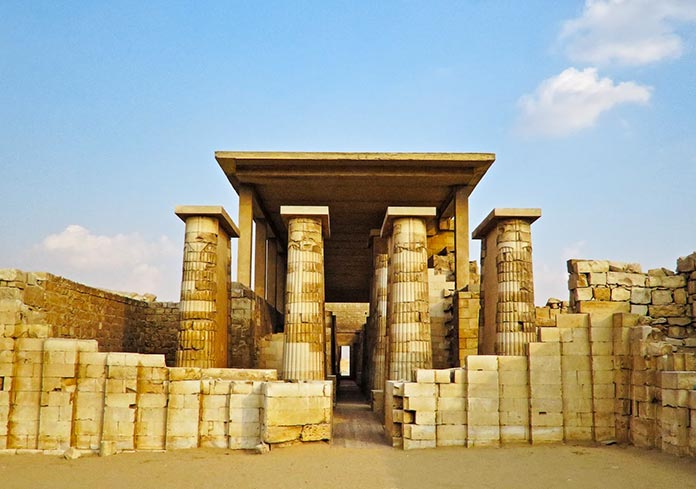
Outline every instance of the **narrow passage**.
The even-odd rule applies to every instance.
[[[342,378],[339,383],[337,391],[337,404],[334,410],[333,433],[332,447],[349,448],[365,448],[390,447],[384,434],[383,428],[376,415],[372,412],[369,404],[355,382],[347,378]]]

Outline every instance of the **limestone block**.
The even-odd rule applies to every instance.
[[[303,426],[300,436],[301,441],[312,441],[331,440],[331,423],[323,423],[321,424],[311,424]]]
[[[453,373],[452,369],[441,369],[435,371],[435,382],[438,384],[448,384],[452,382]]]
[[[437,408],[437,397],[404,397],[403,402],[403,409],[411,411],[435,411]]]
[[[466,410],[456,411],[446,411],[438,410],[436,416],[436,425],[465,425],[467,422],[467,414]]]
[[[270,382],[264,383],[263,392],[265,396],[270,398],[275,397],[291,397],[314,396],[321,396],[325,395],[325,389],[331,386],[331,382],[325,381],[312,381],[308,382],[299,382],[295,383],[281,382]]]
[[[263,426],[262,438],[265,443],[280,443],[299,440],[302,432],[303,426]]]
[[[556,317],[556,323],[558,328],[589,328],[589,316],[586,314],[562,314],[557,316]]]
[[[591,301],[593,298],[593,289],[589,287],[579,288],[575,289],[575,301]]]
[[[462,398],[466,396],[466,384],[460,383],[454,383],[452,384],[442,384],[438,386],[438,398]],[[440,401],[438,399],[438,404]]]
[[[670,304],[674,302],[673,292],[670,290],[661,290],[660,289],[652,291],[652,301],[651,301],[653,305],[665,305]]]
[[[555,443],[559,443],[563,441],[564,429],[559,426],[537,426],[533,425],[531,428],[531,442],[534,444]]]
[[[467,426],[467,432],[468,436],[467,441],[467,447],[495,447],[499,446],[500,440],[500,426],[496,424],[496,425],[485,426],[481,425],[471,425]]]
[[[407,424],[403,426],[403,435],[405,439],[416,440],[436,440],[436,425],[421,425]]]
[[[611,301],[629,301],[631,298],[631,289],[624,287],[616,287],[611,290]]]
[[[257,409],[263,407],[264,397],[263,395],[253,394],[230,394],[229,397],[228,402],[231,409],[234,408],[236,409],[241,408],[255,408]]]
[[[467,432],[467,425],[440,425],[436,427],[436,434],[437,446],[466,446]]]
[[[468,371],[485,370],[493,371],[497,371],[498,367],[498,356],[492,355],[471,355],[466,358],[466,362]]]
[[[669,288],[673,289],[686,287],[686,278],[684,275],[664,276],[651,276],[653,275],[647,277],[647,286],[652,287]]]
[[[669,304],[667,305],[652,305],[648,307],[648,311],[650,316],[654,318],[669,317],[678,317],[686,315],[686,306],[679,304]]]
[[[548,327],[538,328],[538,337],[540,342],[556,342],[560,341],[560,331],[558,328]],[[501,359],[506,357],[500,357]]]
[[[436,425],[436,411],[416,411],[414,421],[416,425]]]
[[[403,397],[432,397],[437,396],[438,386],[433,383],[432,384],[416,383],[407,383],[409,382],[403,384]]]
[[[413,440],[405,438],[403,440],[403,449],[406,450],[436,448],[437,444],[435,439],[431,440]]]
[[[604,273],[609,271],[609,261],[605,260],[568,260],[568,272],[571,273]]]
[[[607,273],[603,272],[592,272],[588,274],[588,279],[589,285],[595,286],[598,285],[607,285]]]
[[[415,369],[415,381],[419,383],[435,383],[435,370],[431,369]]]
[[[633,315],[634,314],[642,316],[646,316],[648,313],[648,306],[646,305],[633,305],[632,303],[630,311]]]
[[[490,399],[468,398],[467,407],[467,424],[471,426],[491,426],[489,425],[499,424],[499,404],[498,399]]]
[[[611,271],[607,273],[607,283],[611,285],[617,285],[631,287],[635,286],[642,287],[646,286],[646,275],[642,274],[622,272],[617,272]]]
[[[598,286],[593,289],[593,299],[600,301],[607,301],[612,299],[613,290],[605,286]],[[619,300],[618,298],[613,300]]]

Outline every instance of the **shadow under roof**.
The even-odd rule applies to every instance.
[[[286,231],[280,213],[281,205],[329,206],[332,236],[325,243],[326,302],[368,302],[372,264],[371,252],[367,246],[370,230],[380,228],[388,206],[435,206],[440,217],[451,215],[450,206],[455,188],[466,187],[471,193],[496,158],[493,153],[317,153],[295,152],[235,152],[217,151],[214,156],[237,193],[243,184],[253,188],[260,210],[268,220],[273,232],[282,242],[286,242]]]

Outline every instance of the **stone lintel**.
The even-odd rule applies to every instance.
[[[485,239],[492,227],[496,226],[498,222],[506,220],[517,219],[526,221],[531,224],[539,218],[542,213],[540,208],[494,208],[488,215],[476,228],[472,234],[472,239]]]
[[[222,206],[202,205],[203,206],[189,205],[175,206],[175,214],[184,222],[191,217],[207,217],[216,218],[230,238],[237,238],[241,235],[239,229],[237,226]]]
[[[293,217],[313,217],[321,219],[322,227],[322,233],[325,239],[330,237],[330,231],[329,206],[299,206],[289,205],[289,206],[280,206],[280,214],[286,226],[289,219]]]
[[[380,233],[381,237],[387,237],[391,234],[394,219],[403,218],[423,218],[427,220],[433,219],[437,216],[437,211],[436,207],[391,206],[389,206],[384,218]]]

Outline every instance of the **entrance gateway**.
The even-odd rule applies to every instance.
[[[206,304],[201,294],[193,293],[188,308],[185,287],[197,290],[212,288],[209,282],[216,281],[215,292],[206,295],[212,301],[226,301],[224,272],[205,277],[187,272],[186,258],[200,259],[200,254],[185,252],[182,304],[182,325],[179,334],[178,366],[276,368],[281,379],[292,381],[324,380],[347,377],[371,398],[375,412],[383,410],[383,393],[386,380],[414,380],[414,369],[458,367],[462,355],[477,353],[477,334],[461,339],[446,329],[459,329],[457,322],[445,325],[445,310],[430,318],[445,291],[450,296],[468,292],[470,284],[468,197],[496,158],[492,153],[360,153],[216,152],[215,157],[239,197],[238,228],[220,207],[218,215],[209,208],[177,207],[177,214],[187,222],[187,250],[195,249],[195,225],[189,234],[189,223],[199,211],[218,229],[218,248],[196,248],[220,256],[221,242],[237,236],[237,282],[232,285],[246,289],[265,312],[253,315],[256,323],[246,329],[244,341],[259,353],[242,358],[235,354],[235,334],[223,334],[235,324],[211,324],[211,311],[226,311],[226,305]],[[194,284],[196,275],[207,283]],[[478,330],[478,324],[466,324],[471,330]],[[209,236],[202,241],[213,242],[217,238]],[[471,299],[478,303],[477,289]],[[218,313],[216,321],[226,321]]]
[[[324,303],[370,303],[374,279],[374,257],[376,249],[386,245],[393,220],[411,219],[425,225],[427,234],[425,261],[441,254],[451,254],[454,262],[454,279],[456,290],[466,289],[469,283],[469,231],[468,198],[495,159],[492,153],[309,153],[287,152],[233,152],[219,151],[214,156],[239,197],[237,256],[238,282],[250,288],[276,310],[284,323],[287,316],[285,298],[295,298],[296,291],[287,291],[288,266],[288,225],[299,218],[282,212],[316,212],[315,216],[304,216],[322,223]]]

